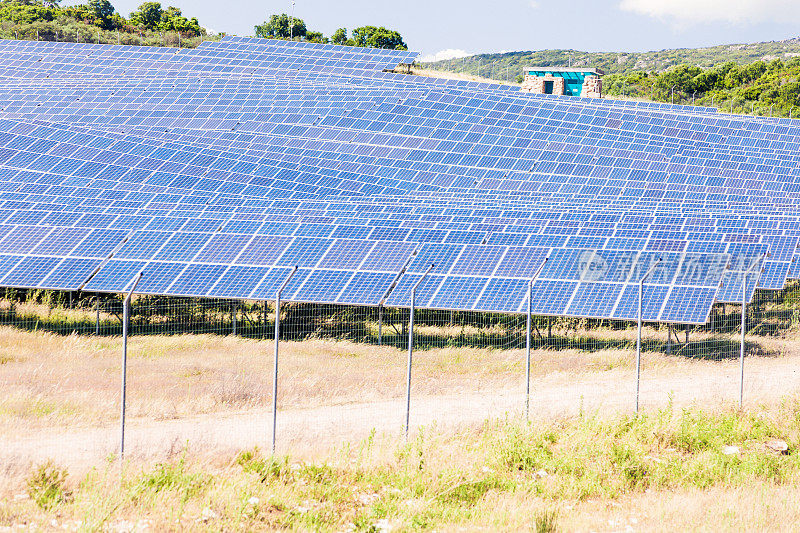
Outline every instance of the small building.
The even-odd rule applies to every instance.
[[[602,85],[600,77],[605,73],[597,68],[534,67],[525,68],[522,91],[540,94],[549,94],[575,96],[590,98],[602,98]]]

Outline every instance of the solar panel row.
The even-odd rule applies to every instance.
[[[634,316],[637,278],[658,256],[664,261],[646,287],[645,318],[671,322],[704,322],[714,301],[740,301],[742,271],[768,252],[759,286],[779,289],[792,273],[800,220],[784,208],[798,203],[798,165],[791,147],[800,133],[791,122],[721,116],[710,109],[638,103],[557,99],[518,94],[504,86],[409,76],[383,71],[413,60],[412,53],[254,39],[230,38],[191,50],[1,41],[0,97],[0,218],[7,234],[0,241],[0,285],[119,292],[139,269],[146,271],[139,290],[153,294],[269,299],[294,265],[301,267],[283,295],[290,301],[406,306],[411,287],[431,263],[437,266],[419,290],[418,305],[431,308],[519,312],[525,307],[528,281],[546,256],[551,257],[534,287],[534,313],[628,319]]]

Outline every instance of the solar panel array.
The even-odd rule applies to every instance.
[[[543,315],[635,319],[638,281],[659,260],[645,287],[644,318],[666,322],[703,323],[715,302],[741,302],[743,275],[755,264],[759,288],[780,289],[797,271],[795,256],[800,234],[800,156],[795,149],[800,131],[793,121],[722,115],[710,108],[530,95],[508,86],[405,75],[389,71],[414,59],[415,53],[273,40],[227,37],[192,50],[0,40],[0,286],[105,292],[123,292],[136,272],[145,272],[137,291],[150,294],[270,300],[294,267],[300,268],[282,295],[285,301],[402,307],[410,305],[410,288],[433,265],[415,300],[419,307],[518,313],[527,310],[528,281],[549,258],[533,287],[532,311]],[[757,283],[747,283],[751,298]]]

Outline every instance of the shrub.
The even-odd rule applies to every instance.
[[[32,500],[41,508],[45,510],[51,509],[57,505],[68,501],[71,497],[71,493],[66,486],[66,479],[68,474],[66,468],[60,468],[51,461],[53,460],[48,460],[47,462],[38,466],[27,480],[27,491]]]

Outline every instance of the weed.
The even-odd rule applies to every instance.
[[[625,487],[631,489],[641,486],[646,487],[647,466],[641,461],[634,450],[624,444],[612,443],[611,452],[611,461],[621,472]]]
[[[190,499],[200,494],[213,481],[210,476],[199,473],[190,473],[186,471],[183,457],[176,463],[158,463],[152,471],[144,474],[134,488],[133,492],[135,500],[139,495],[149,492],[158,493],[171,490],[178,491],[182,503],[186,503]]]
[[[486,480],[462,482],[442,492],[437,496],[437,500],[441,503],[445,503],[455,505],[473,505],[479,501],[486,493],[493,489],[498,488],[499,484],[496,479],[486,479]]]
[[[244,472],[255,473],[263,484],[273,479],[287,479],[291,472],[288,461],[288,456],[281,459],[274,457],[264,458],[257,447],[250,450],[244,450],[237,455],[234,461],[237,465],[241,466]]]
[[[552,511],[544,511],[536,514],[534,521],[534,530],[538,533],[553,533],[557,530],[558,512],[554,510]]]
[[[337,477],[335,472],[330,466],[326,465],[303,464],[298,471],[298,477],[309,483],[324,485],[332,483]]]
[[[59,504],[69,501],[71,498],[71,491],[66,487],[67,469],[57,467],[50,459],[48,461],[38,466],[27,480],[27,492],[31,499],[41,508],[45,510],[49,510]]]

